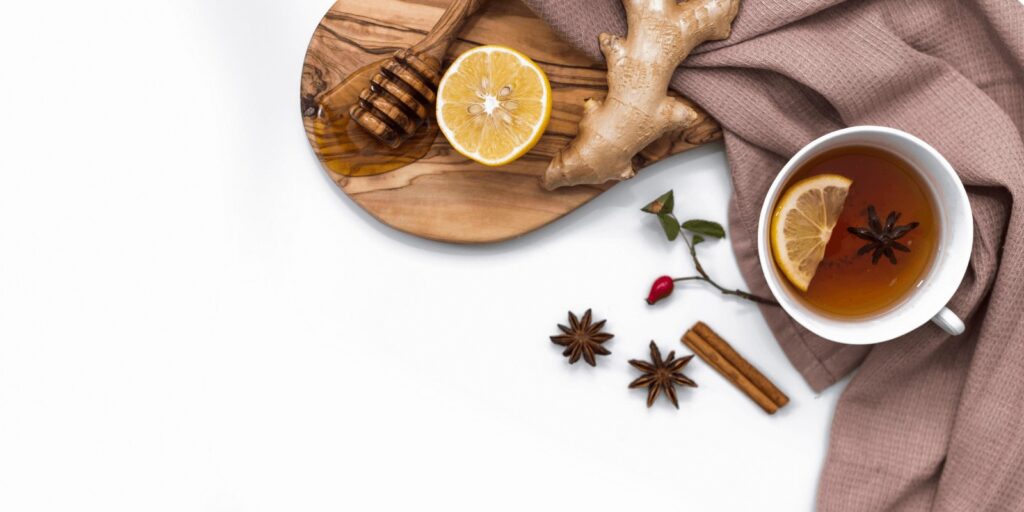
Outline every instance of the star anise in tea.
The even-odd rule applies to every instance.
[[[867,210],[868,220],[868,227],[849,227],[848,232],[869,242],[857,251],[858,256],[872,252],[872,264],[877,264],[881,257],[885,256],[892,264],[896,265],[897,261],[894,250],[910,253],[911,248],[897,241],[919,225],[917,221],[898,226],[896,224],[901,214],[895,211],[889,213],[883,226],[874,206],[868,206]]]
[[[592,323],[592,314],[589,308],[580,319],[571,310],[568,314],[570,326],[558,324],[558,328],[565,334],[550,336],[551,341],[558,345],[566,347],[562,355],[568,357],[570,365],[576,363],[581,357],[592,366],[596,366],[596,355],[607,355],[611,354],[602,344],[615,336],[601,331],[607,320],[602,320],[596,323]]]
[[[694,357],[692,354],[676,360],[674,350],[663,360],[660,351],[655,342],[651,341],[650,346],[651,362],[630,359],[629,364],[644,373],[644,374],[629,384],[629,389],[647,386],[648,390],[647,406],[651,407],[659,395],[663,391],[677,409],[679,408],[675,389],[675,385],[681,385],[693,387],[697,387],[696,383],[681,372],[682,368]]]

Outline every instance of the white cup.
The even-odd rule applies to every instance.
[[[796,153],[783,168],[769,189],[762,208],[758,228],[758,249],[762,270],[772,292],[784,310],[796,321],[817,335],[833,341],[850,344],[872,344],[890,340],[912,331],[930,320],[952,335],[961,334],[965,328],[963,321],[945,307],[963,280],[973,247],[973,222],[970,205],[963,184],[947,160],[932,147],[917,137],[896,129],[874,126],[856,126],[829,133],[813,141]],[[846,319],[829,316],[809,307],[795,297],[774,263],[770,246],[769,227],[775,204],[793,174],[803,163],[828,150],[847,146],[868,146],[885,150],[901,157],[920,175],[935,200],[939,225],[939,237],[935,256],[927,273],[914,290],[896,306],[863,318]]]

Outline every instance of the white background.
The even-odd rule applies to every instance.
[[[838,387],[816,397],[787,361],[753,306],[693,287],[652,308],[643,303],[648,284],[656,275],[691,273],[682,245],[665,243],[655,221],[637,209],[668,188],[676,189],[679,215],[725,220],[730,184],[721,145],[712,145],[657,166],[540,232],[498,246],[458,247],[419,240],[379,225],[338,191],[320,169],[303,136],[298,100],[301,65],[308,37],[331,0],[233,0],[9,2],[0,18],[0,511],[148,511],[507,510],[567,508],[585,510],[811,510]],[[784,389],[793,402],[775,417],[767,416],[700,360],[686,370],[701,388],[683,391],[680,411],[663,402],[648,411],[643,391],[625,387],[637,375],[625,361],[645,355],[649,339],[682,353],[679,336],[698,318],[709,323]],[[569,308],[580,312],[590,306],[616,336],[598,367],[570,366],[548,339]],[[728,242],[702,245],[706,267],[725,284],[742,286]]]

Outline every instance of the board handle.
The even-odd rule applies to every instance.
[[[485,0],[453,0],[449,5],[440,18],[424,39],[410,48],[412,54],[426,54],[441,62],[447,49],[455,38],[459,30],[465,21],[480,8]]]
[[[349,116],[364,130],[389,147],[397,148],[416,133],[433,111],[437,91],[441,77],[441,64],[445,53],[466,19],[479,9],[484,0],[453,0],[438,21],[422,41],[408,48],[400,50],[382,64],[380,70],[360,93],[358,102],[349,109]]]

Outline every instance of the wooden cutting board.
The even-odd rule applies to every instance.
[[[555,152],[565,146],[575,134],[585,97],[603,98],[606,92],[605,69],[565,44],[519,0],[490,0],[462,29],[460,37],[449,47],[445,65],[466,50],[481,44],[498,44],[515,48],[535,60],[548,75],[553,91],[552,117],[546,132],[534,149],[514,163],[491,169],[466,159],[451,149],[442,134],[424,141],[423,156],[390,172],[367,176],[346,176],[334,171],[345,164],[344,158],[323,147],[324,133],[329,130],[326,111],[341,112],[346,105],[337,105],[339,85],[352,73],[422,39],[443,12],[448,0],[338,0],[322,20],[314,33],[305,58],[301,88],[302,113],[307,136],[332,180],[353,200],[380,221],[399,230],[425,238],[454,243],[483,243],[503,241],[527,233],[562,217],[608,189],[612,184],[566,188],[551,192],[543,189],[538,181]],[[636,158],[639,167],[721,137],[719,126],[698,107],[703,119],[692,129],[665,135]]]

